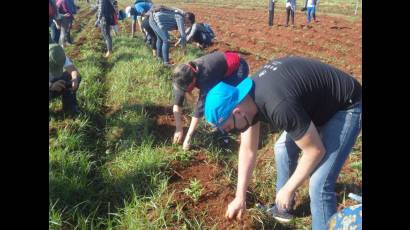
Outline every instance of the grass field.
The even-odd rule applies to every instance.
[[[49,107],[49,229],[221,229],[222,227],[208,218],[212,210],[202,207],[208,189],[221,186],[232,189],[236,186],[237,143],[231,143],[227,146],[221,145],[209,135],[211,128],[202,121],[193,140],[194,150],[187,152],[170,142],[174,128],[168,120],[171,116],[170,108],[172,99],[170,74],[171,70],[164,67],[152,56],[151,51],[144,43],[140,33],[137,38],[130,38],[128,33],[129,23],[121,24],[122,35],[113,38],[114,50],[113,56],[107,59],[103,57],[105,47],[98,29],[94,27],[95,16],[88,13],[90,8],[81,0],[81,10],[77,16],[80,26],[72,33],[78,45],[68,47],[66,52],[80,72],[83,79],[78,94],[78,101],[83,114],[75,119],[63,118],[60,99],[53,101]],[[274,187],[276,179],[274,159],[272,153],[272,146],[277,134],[268,134],[264,126],[261,148],[258,152],[258,166],[253,175],[250,187],[250,199],[254,202],[270,203],[274,201]],[[282,225],[250,206],[248,212],[250,223],[247,228],[258,229],[310,229],[309,201],[307,187],[303,186],[297,193],[299,202],[297,218],[289,224]],[[349,192],[361,193],[361,136],[360,136],[339,178],[337,190],[339,207],[350,205],[351,201],[346,198]],[[186,178],[181,182],[175,178],[179,174],[197,166],[199,155],[201,159],[199,166],[217,168],[214,179],[208,181]],[[320,1],[320,11],[334,13],[337,7],[339,13],[353,15],[355,0],[341,1]],[[171,51],[171,60],[180,63],[202,56],[204,52],[190,45],[185,51],[177,49]],[[234,4],[243,7],[263,7],[266,1],[228,1],[194,1],[199,4],[227,5]],[[184,3],[186,1],[157,1],[168,5]],[[191,107],[188,102],[183,109],[191,113]],[[131,1],[119,0],[122,8]],[[230,227],[242,229],[242,225],[233,223]],[[179,200],[174,198],[186,196],[192,199]]]

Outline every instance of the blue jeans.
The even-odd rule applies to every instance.
[[[329,219],[336,211],[336,194],[334,190],[335,184],[341,169],[350,152],[361,129],[361,119],[362,107],[361,103],[357,103],[349,109],[337,112],[327,123],[320,127],[317,127],[326,151],[325,155],[310,177],[309,186],[310,205],[312,217],[312,230],[321,230],[326,229],[326,224]],[[296,168],[300,150],[293,140],[289,136],[285,131],[275,143],[274,149],[276,162],[277,172],[276,192],[278,192],[286,183]]]
[[[312,15],[315,20],[315,6],[312,7],[307,7],[307,23],[310,23]]]
[[[157,37],[156,44],[156,53],[158,58],[162,59],[165,64],[169,64],[169,34],[167,30],[160,28],[154,20],[153,16],[150,16],[149,23],[151,27],[155,33]]]
[[[57,27],[54,22],[51,25],[51,37],[54,42],[58,44],[59,43],[60,31],[61,30],[57,29]]]
[[[71,25],[73,21],[73,18],[71,17],[63,17],[63,18],[61,22],[61,27],[60,32],[59,43],[60,45],[64,45],[67,41],[71,43],[72,42],[71,39],[70,35]]]

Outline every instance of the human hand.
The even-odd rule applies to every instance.
[[[295,194],[296,193],[292,191],[287,189],[286,187],[282,187],[284,188],[280,189],[276,196],[276,198],[275,202],[277,206],[279,209],[287,211],[290,210],[292,205]]]
[[[63,80],[59,80],[53,83],[52,84],[50,88],[51,91],[61,92],[64,88],[65,90],[65,81]]]
[[[182,129],[180,130],[176,130],[174,134],[173,143],[176,144],[180,144],[182,142],[183,138],[183,131]]]
[[[72,90],[75,91],[77,90],[79,85],[79,81],[77,77],[76,79],[73,79],[72,82]]]
[[[225,218],[229,220],[235,219],[235,218],[239,221],[241,221],[244,213],[246,210],[246,201],[243,199],[236,197],[235,198],[228,206],[227,210],[225,214]]]
[[[190,140],[191,140],[189,136],[187,134],[187,136],[184,141],[183,144],[183,148],[182,146],[183,150],[187,150],[186,151],[190,149]]]

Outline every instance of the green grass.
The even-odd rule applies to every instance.
[[[206,211],[189,215],[183,208],[185,204],[174,202],[173,193],[182,191],[169,191],[169,181],[172,171],[169,164],[173,161],[178,161],[183,167],[187,167],[197,152],[205,152],[208,162],[224,165],[221,178],[228,181],[232,186],[236,186],[237,176],[238,144],[232,141],[223,145],[218,136],[210,135],[212,129],[202,121],[191,143],[197,149],[192,151],[183,151],[180,146],[175,146],[159,132],[153,111],[171,106],[172,101],[171,86],[171,69],[165,68],[153,57],[149,48],[145,46],[141,37],[131,39],[123,28],[122,35],[114,38],[114,53],[109,59],[103,58],[105,46],[101,39],[94,40],[92,35],[99,32],[93,25],[94,17],[90,15],[88,23],[82,22],[82,30],[75,36],[87,38],[73,61],[82,76],[82,81],[77,97],[84,114],[74,119],[64,119],[61,113],[61,100],[54,100],[49,106],[49,229],[164,229],[168,228],[185,229],[216,229],[216,226],[208,226],[205,220]],[[250,187],[253,197],[267,203],[274,201],[274,185],[276,181],[274,157],[263,158],[264,164],[255,170]],[[283,226],[251,207],[248,213],[256,222],[256,226],[262,226],[267,229],[308,229],[310,225],[310,216],[299,217],[288,226]],[[342,183],[354,180],[361,182],[361,135],[348,159],[353,173],[341,176]],[[201,51],[190,45],[186,50],[171,49],[171,60],[176,63],[182,63],[202,55]],[[261,145],[271,148],[276,135],[265,135]],[[298,195],[307,200],[308,192],[306,188],[298,190]],[[68,56],[75,52],[76,47],[67,47]],[[191,191],[200,191],[200,185],[197,189],[191,184]],[[344,186],[341,192],[349,193],[349,188]],[[260,4],[261,1],[248,1],[248,4]],[[184,108],[188,113],[192,111],[188,104]],[[80,2],[82,10],[87,9],[84,3]],[[229,0],[221,4],[227,5],[234,2]],[[119,1],[122,6],[129,2]],[[128,21],[122,28],[130,26]],[[237,138],[232,134],[231,140]]]
[[[185,188],[183,191],[186,195],[190,197],[194,202],[197,202],[202,194],[203,190],[203,188],[199,180],[195,179],[191,180],[190,181],[189,187]]]

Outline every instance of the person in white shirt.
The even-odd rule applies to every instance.
[[[313,17],[314,21],[317,22],[315,13],[316,9],[316,6],[318,2],[317,0],[306,0],[305,3],[307,10],[307,24],[310,24],[311,21],[311,17]]]
[[[286,22],[285,26],[287,27],[289,23],[289,17],[291,17],[291,22],[293,27],[294,25],[294,19],[296,8],[296,0],[285,0],[286,8]]]

